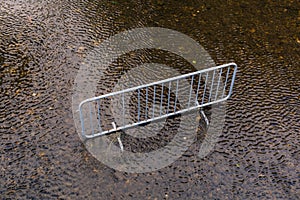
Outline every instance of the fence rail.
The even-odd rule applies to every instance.
[[[237,65],[233,63],[226,64],[194,72],[143,85],[122,90],[87,99],[81,102],[79,106],[80,119],[82,128],[82,138],[93,138],[118,131],[149,123],[153,121],[163,119],[189,111],[207,106],[227,100],[231,96],[237,69]],[[183,101],[179,101],[178,95],[183,93],[187,94]],[[119,117],[118,124],[115,121],[115,117]]]

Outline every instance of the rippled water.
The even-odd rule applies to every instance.
[[[1,3],[0,12],[0,82],[1,98],[0,109],[0,144],[1,160],[0,193],[3,198],[72,199],[94,198],[103,199],[243,199],[247,198],[276,199],[300,199],[300,147],[300,101],[299,33],[300,5],[297,1],[272,2],[234,1],[176,2],[155,0],[144,3],[137,1],[60,1],[48,0],[41,3],[36,1],[6,1]],[[75,130],[71,108],[73,83],[78,70],[85,58],[86,54],[108,37],[127,29],[147,26],[157,26],[173,29],[186,34],[204,46],[218,65],[235,60],[239,67],[233,95],[228,101],[225,128],[213,151],[204,159],[196,158],[199,143],[193,144],[182,157],[170,166],[151,173],[133,174],[116,171],[103,165],[88,153]],[[139,52],[111,66],[112,72],[116,72],[119,65],[133,66],[152,60],[159,60],[164,56],[162,51],[159,56],[147,51]],[[166,64],[182,65],[187,63],[177,57],[164,57]],[[111,83],[107,80],[101,89],[105,90]]]

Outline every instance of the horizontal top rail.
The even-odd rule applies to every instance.
[[[205,69],[197,71],[182,75],[166,79],[154,82],[140,86],[133,87],[119,91],[114,92],[110,93],[95,97],[89,98],[83,101],[79,104],[79,107],[81,107],[84,103],[97,100],[103,98],[111,96],[129,92],[137,90],[143,88],[160,84],[165,83],[179,79],[185,78],[201,73],[205,73],[210,71],[215,70],[229,66],[233,66],[235,67],[234,74],[233,76],[235,77],[236,72],[237,68],[237,64],[235,63],[229,63],[221,65],[214,67]]]

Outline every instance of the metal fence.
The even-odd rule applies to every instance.
[[[81,102],[79,106],[80,119],[82,128],[82,138],[92,138],[141,125],[165,118],[184,113],[185,112],[211,105],[226,100],[231,96],[237,69],[236,63],[229,63],[179,76],[135,87],[87,99]],[[179,101],[178,94],[183,94],[182,90],[187,94],[184,101]],[[115,117],[119,118],[116,123]],[[202,114],[205,116],[203,111],[201,110]],[[208,123],[206,116],[205,121]]]

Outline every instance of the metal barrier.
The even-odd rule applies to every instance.
[[[229,63],[179,76],[119,91],[87,99],[81,102],[79,106],[80,119],[82,128],[82,137],[86,139],[98,137],[107,134],[145,124],[158,120],[176,115],[199,108],[207,106],[227,100],[231,95],[238,66],[234,63]],[[181,90],[188,91],[189,94],[186,102],[178,102],[178,92]],[[118,120],[120,124],[116,124],[114,119],[115,109],[119,112],[118,117],[122,120]],[[209,123],[202,109],[200,110],[207,124]],[[118,138],[122,150],[121,138]],[[188,88],[186,87],[188,82]]]

